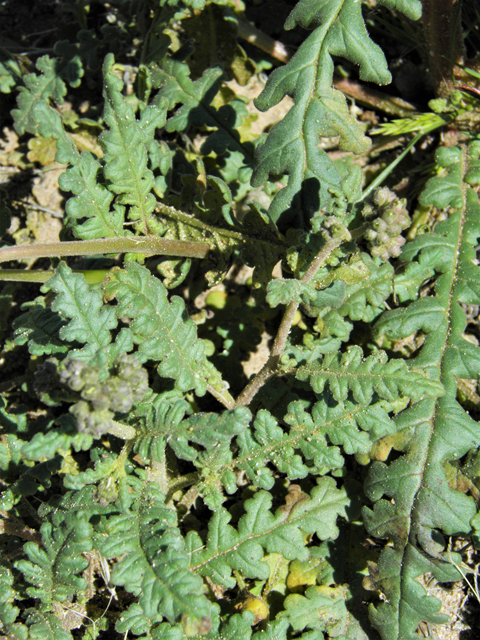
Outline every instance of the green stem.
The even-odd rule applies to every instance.
[[[17,282],[44,283],[53,276],[55,272],[51,270],[42,271],[38,270],[31,271],[23,269],[6,269],[4,270],[0,270],[0,281],[13,282]]]
[[[361,202],[365,200],[371,193],[375,189],[381,185],[387,177],[393,170],[403,159],[417,142],[425,135],[425,132],[421,132],[416,135],[411,141],[400,155],[374,179],[367,188],[363,191],[362,196],[357,202]]]
[[[59,257],[104,254],[133,253],[141,254],[145,256],[162,255],[195,258],[205,258],[211,246],[206,243],[164,239],[156,236],[132,236],[128,237],[106,238],[80,241],[62,242],[56,242],[41,244],[33,244],[0,248],[0,263],[16,260],[49,257]]]
[[[52,270],[45,270],[7,269],[2,269],[0,272],[0,281],[18,282],[43,283],[50,279],[56,272]],[[74,273],[79,273],[83,274],[87,283],[92,285],[99,284],[104,280],[109,270],[107,269],[102,269],[100,270],[73,270]]]
[[[136,437],[136,431],[132,426],[128,425],[115,421],[113,421],[112,425],[107,432],[113,435],[126,441],[131,440]]]

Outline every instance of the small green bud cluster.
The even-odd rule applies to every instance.
[[[375,191],[372,200],[372,204],[367,204],[361,213],[369,222],[368,227],[364,235],[369,247],[372,257],[376,257],[385,262],[390,258],[398,257],[405,242],[405,238],[400,234],[411,225],[411,219],[405,207],[406,200],[397,198],[395,194],[387,188],[380,188]]]
[[[76,358],[68,358],[58,365],[53,360],[44,363],[37,379],[36,391],[42,391],[48,376],[48,386],[54,388],[52,376],[56,377],[56,385],[60,392],[55,395],[63,400],[76,401],[70,408],[70,412],[75,416],[78,430],[98,437],[110,429],[115,413],[128,413],[134,404],[143,398],[148,389],[148,373],[133,356],[124,354],[117,357],[107,377],[105,377],[105,370],[88,364]]]

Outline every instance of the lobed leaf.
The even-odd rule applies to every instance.
[[[372,609],[372,621],[386,640],[414,637],[415,630],[421,621],[446,622],[439,601],[427,594],[416,578],[429,571],[441,582],[458,580],[460,575],[453,563],[461,562],[457,554],[447,554],[442,535],[468,534],[476,508],[472,498],[449,486],[444,467],[446,461],[460,459],[470,448],[478,446],[479,425],[457,401],[456,378],[477,377],[480,370],[480,349],[464,338],[466,319],[461,304],[480,304],[479,272],[475,259],[475,251],[480,233],[480,206],[477,193],[466,184],[478,182],[480,144],[474,140],[468,150],[456,148],[443,149],[437,153],[437,160],[448,172],[429,181],[422,197],[427,205],[459,207],[437,225],[434,235],[421,236],[415,241],[414,250],[405,254],[420,260],[424,254],[437,276],[432,297],[418,299],[407,307],[384,313],[377,324],[377,330],[397,340],[421,329],[425,334],[425,341],[414,362],[416,368],[421,367],[444,386],[445,394],[437,399],[426,398],[398,416],[397,427],[410,430],[412,434],[405,453],[389,465],[374,463],[366,485],[367,494],[375,503],[373,509],[365,509],[364,518],[368,529],[373,535],[390,538],[394,546],[384,550],[378,565],[372,572],[372,580],[386,595],[386,602]],[[435,245],[440,249],[431,252],[430,247]]]
[[[208,387],[223,387],[220,375],[206,358],[204,343],[198,339],[195,325],[187,316],[183,299],[174,296],[169,303],[166,289],[159,280],[151,275],[148,270],[135,263],[129,263],[125,269],[114,273],[105,287],[105,292],[108,297],[116,297],[119,302],[115,310],[118,317],[127,317],[132,319],[130,327],[134,342],[140,345],[135,355],[142,363],[149,359],[159,362],[158,371],[161,376],[175,379],[177,387],[183,391],[194,389],[198,395],[204,395]]]
[[[288,17],[285,28],[290,30],[296,26],[315,30],[302,44],[287,65],[272,72],[264,89],[255,104],[262,112],[273,107],[287,94],[296,102],[283,120],[274,126],[263,143],[258,146],[252,184],[256,187],[264,183],[270,176],[289,175],[288,184],[275,196],[269,209],[269,217],[283,229],[289,226],[304,228],[315,214],[328,206],[334,194],[342,191],[342,177],[335,165],[318,145],[319,137],[340,136],[340,148],[363,154],[368,149],[369,141],[364,137],[363,129],[349,113],[343,94],[332,88],[333,56],[343,57],[359,66],[360,79],[383,85],[391,81],[383,51],[370,39],[366,30],[360,3],[355,0],[300,0]],[[420,3],[414,0],[410,2],[389,3],[420,18]]]
[[[59,618],[55,614],[42,612],[36,609],[31,608],[27,610],[27,623],[29,626],[29,633],[28,637],[34,640],[72,640],[72,636],[70,632],[64,629]]]
[[[356,402],[365,405],[371,404],[374,393],[381,398],[393,402],[400,396],[405,396],[416,402],[425,396],[430,397],[437,397],[444,394],[443,386],[437,381],[428,379],[423,373],[409,369],[407,363],[400,359],[389,359],[384,351],[378,351],[364,359],[362,348],[358,346],[351,346],[345,354],[337,353],[329,353],[324,356],[321,362],[316,362],[300,366],[296,372],[296,378],[303,381],[310,380],[313,390],[317,393],[322,393],[327,383],[335,400],[340,402],[346,400],[350,391]]]
[[[45,301],[40,297],[33,303],[22,306],[28,311],[16,318],[13,324],[15,343],[19,345],[28,344],[28,349],[31,354],[36,356],[60,354],[68,352],[69,346],[60,336],[60,332],[67,322],[61,318],[60,314],[45,306]]]
[[[59,177],[59,184],[64,191],[73,193],[74,197],[69,198],[66,205],[67,224],[72,227],[75,236],[82,239],[124,236],[123,226],[125,214],[124,208],[119,205],[112,206],[114,195],[99,179],[102,174],[102,168],[99,160],[91,153],[87,151],[79,153],[72,140],[66,133],[62,124],[60,114],[45,104],[40,103],[34,106],[33,112],[40,134],[47,138],[52,137],[56,140],[57,148],[56,158],[58,162],[67,163],[71,166]]]
[[[192,531],[187,534],[186,543],[190,559],[190,570],[209,577],[215,584],[223,585],[228,588],[235,586],[235,580],[232,576],[232,570],[239,570],[243,576],[250,578],[267,579],[269,575],[268,565],[261,560],[266,553],[279,553],[287,559],[306,559],[308,554],[303,533],[316,534],[322,539],[335,538],[338,533],[335,524],[337,517],[342,514],[348,501],[343,491],[336,489],[334,481],[330,478],[321,478],[309,497],[303,493],[297,485],[291,485],[289,493],[286,498],[286,504],[273,514],[270,510],[273,497],[266,491],[258,491],[252,499],[245,501],[246,513],[240,519],[236,529],[229,524],[231,516],[225,508],[221,507],[215,512],[209,524],[207,540],[205,544],[198,534]]]
[[[267,490],[273,488],[274,480],[271,465],[291,479],[305,478],[309,474],[323,475],[344,465],[344,460],[339,448],[340,445],[347,454],[368,452],[373,442],[387,435],[395,433],[395,424],[389,416],[390,408],[386,402],[374,403],[367,407],[350,401],[335,403],[328,393],[313,406],[311,413],[306,412],[301,401],[291,402],[283,421],[285,425],[280,426],[277,420],[266,410],[259,411],[252,426],[239,435],[236,440],[239,451],[233,463],[225,461],[215,470],[220,478],[228,478],[228,470],[235,467],[243,470],[253,484]]]
[[[28,629],[23,623],[17,620],[21,609],[14,605],[16,593],[13,587],[14,583],[14,578],[11,570],[5,566],[0,565],[0,622],[3,628],[10,636],[16,640],[26,640],[28,636]]]
[[[92,549],[92,527],[81,511],[66,514],[64,518],[44,523],[40,528],[43,543],[41,547],[36,542],[28,542],[24,545],[24,549],[29,559],[15,562],[15,568],[22,572],[26,581],[34,586],[27,587],[27,594],[31,597],[38,598],[45,604],[52,605],[53,601],[63,601],[78,591],[86,588],[87,584],[84,578],[80,574],[89,564],[82,554]]]
[[[19,93],[17,100],[19,108],[12,111],[12,115],[14,119],[16,131],[21,135],[26,132],[35,133],[36,121],[33,111],[35,105],[41,102],[47,103],[51,97],[57,104],[62,104],[67,91],[66,85],[58,73],[57,64],[56,60],[46,55],[41,57],[37,60],[36,67],[41,74],[30,73],[24,76],[25,87],[21,87]]]
[[[193,621],[199,621],[210,616],[210,604],[203,592],[202,581],[188,569],[188,557],[185,547],[185,542],[176,524],[176,513],[165,506],[163,497],[155,483],[136,483],[132,488],[124,483],[119,503],[120,513],[109,518],[103,538],[99,542],[101,552],[106,558],[118,556],[123,558],[115,565],[111,579],[113,584],[124,586],[126,590],[140,596],[138,602],[147,618],[157,621],[163,616],[173,624],[183,616]]]
[[[217,109],[210,104],[218,91],[219,81],[223,74],[219,67],[208,68],[201,77],[194,82],[189,76],[190,72],[186,63],[167,57],[157,61],[151,70],[153,86],[159,90],[154,104],[165,98],[168,102],[168,110],[173,110],[178,104],[182,104],[167,122],[166,127],[167,131],[186,131],[190,126],[207,127],[215,130],[208,137],[202,147],[202,153],[207,155],[213,150],[218,156],[235,152],[239,154],[245,164],[251,164],[253,160],[253,148],[251,143],[242,143],[237,129],[246,113],[245,104],[239,100],[235,100]]]
[[[345,298],[345,284],[340,281],[335,282],[325,289],[317,290],[313,283],[305,284],[299,280],[278,278],[269,282],[266,299],[268,303],[273,307],[291,302],[303,303],[309,307],[315,307],[319,309],[324,307],[337,308],[341,306]]]
[[[148,167],[148,149],[154,137],[155,129],[165,125],[167,104],[164,100],[143,110],[139,121],[137,121],[132,107],[122,95],[123,82],[113,73],[114,59],[112,54],[108,54],[104,63],[104,120],[108,127],[99,138],[104,150],[104,174],[107,181],[109,191],[117,195],[117,204],[130,207],[128,211],[128,218],[133,222],[135,230],[142,235],[158,232],[160,228],[153,214],[157,200],[152,192],[154,185],[154,175]]]
[[[65,263],[60,263],[54,276],[48,280],[41,290],[46,291],[54,291],[57,295],[52,305],[52,309],[58,312],[61,318],[68,318],[69,322],[61,327],[59,333],[61,339],[73,343],[86,344],[83,348],[74,350],[69,353],[73,357],[86,360],[90,359],[101,349],[111,344],[111,330],[117,326],[114,309],[103,305],[102,296],[99,290],[89,287],[83,275],[78,273],[73,273]]]

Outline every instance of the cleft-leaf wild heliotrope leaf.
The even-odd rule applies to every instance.
[[[342,176],[326,152],[318,148],[319,137],[340,136],[340,148],[360,154],[368,149],[369,143],[360,124],[350,115],[343,94],[332,87],[333,56],[340,56],[359,66],[360,79],[382,85],[390,82],[391,78],[383,52],[371,39],[365,27],[361,4],[355,0],[336,0],[330,1],[300,0],[288,17],[285,28],[291,29],[297,26],[313,30],[288,63],[271,74],[262,93],[256,101],[256,107],[263,111],[273,107],[286,95],[293,98],[294,104],[284,119],[274,126],[264,142],[258,146],[252,184],[259,187],[271,175],[289,174],[288,183],[275,197],[269,209],[269,217],[283,229],[291,225],[304,228],[315,214],[328,206],[333,194],[341,188]],[[420,18],[421,9],[419,0],[402,1],[384,2],[414,19]]]

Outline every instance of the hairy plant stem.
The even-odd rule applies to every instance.
[[[116,421],[112,421],[112,424],[107,432],[113,435],[124,440],[130,440],[136,437],[136,430],[129,425],[124,424]]]
[[[151,463],[148,469],[148,477],[149,481],[155,482],[159,487],[161,492],[165,495],[167,495],[169,487],[169,482],[166,457],[164,452],[163,456],[161,460],[152,459]]]
[[[277,369],[279,360],[285,346],[294,318],[299,306],[299,302],[290,302],[287,306],[283,316],[273,344],[272,349],[267,361],[262,368],[247,385],[238,397],[235,403],[235,407],[242,406],[248,406],[258,392],[270,378],[274,376]],[[342,237],[328,240],[322,250],[317,254],[300,281],[305,284],[309,283],[314,277],[317,271],[331,254],[346,238]]]
[[[210,245],[206,243],[164,239],[157,236],[132,236],[129,237],[106,238],[80,241],[60,242],[14,246],[0,249],[0,263],[16,260],[32,258],[76,256],[103,254],[132,253],[141,254],[148,257],[155,255],[166,255],[178,257],[204,258],[210,249]]]
[[[454,89],[455,85],[455,77],[464,75],[459,66],[464,64],[465,50],[462,34],[461,17],[461,0],[422,0],[422,15],[427,48],[430,72],[434,81],[435,92],[438,97],[447,98]]]
[[[207,385],[207,389],[210,394],[214,397],[229,410],[235,408],[235,401],[229,392],[225,389],[220,390],[216,388],[211,385]]]
[[[198,472],[192,472],[177,478],[170,484],[165,499],[165,503],[168,504],[172,500],[175,493],[187,487],[191,487],[192,485],[196,485],[200,480]]]

